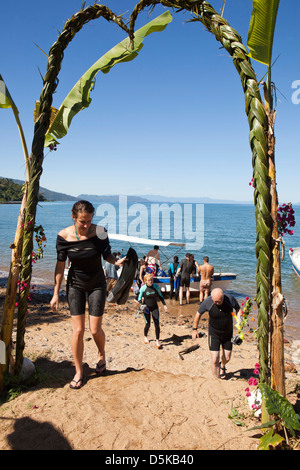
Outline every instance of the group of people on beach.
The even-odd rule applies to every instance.
[[[88,301],[89,317],[89,327],[98,350],[98,356],[95,367],[96,373],[100,375],[106,371],[105,348],[105,336],[102,323],[107,293],[107,285],[106,281],[107,273],[111,273],[110,264],[114,269],[122,268],[127,261],[126,257],[121,258],[112,253],[107,232],[101,227],[92,223],[95,210],[90,202],[83,200],[74,203],[72,210],[73,224],[63,229],[58,233],[56,245],[57,251],[57,259],[54,278],[54,292],[50,304],[53,312],[57,312],[59,307],[59,292],[64,276],[65,264],[68,258],[71,263],[67,280],[66,293],[72,320],[73,331],[71,344],[75,367],[75,374],[70,384],[71,389],[80,389],[85,384],[85,378],[83,374],[83,342],[85,327],[85,308]],[[184,260],[180,263],[174,259],[172,268],[173,294],[176,281],[180,276],[179,295],[179,301],[182,305],[183,291],[185,287],[187,304],[190,300],[189,291],[190,276],[197,269],[201,275],[200,294],[200,307],[195,316],[192,334],[194,342],[198,336],[198,323],[204,312],[209,311],[209,347],[211,352],[212,370],[214,376],[218,378],[225,373],[225,366],[231,358],[233,329],[232,310],[236,310],[238,320],[241,314],[239,304],[233,296],[227,295],[220,289],[214,289],[209,296],[211,286],[210,282],[214,267],[209,264],[209,260],[205,257],[203,265],[198,266],[191,255],[187,253]],[[145,321],[144,334],[144,343],[149,344],[148,335],[151,317],[154,323],[157,349],[161,349],[158,301],[162,302],[166,313],[168,309],[160,287],[152,282],[158,266],[161,270],[161,265],[158,247],[154,246],[144,261],[150,269],[143,274],[138,296],[138,301],[141,305]],[[106,261],[105,273],[102,266],[102,258]],[[219,355],[222,345],[222,356]]]
[[[200,298],[200,303],[209,296],[211,289],[212,281],[212,277],[214,273],[214,267],[209,262],[209,258],[206,256],[203,257],[203,264],[199,265],[195,259],[193,254],[186,253],[185,257],[179,264],[179,260],[178,256],[174,256],[173,261],[169,266],[168,270],[168,274],[170,278],[170,298],[171,300],[174,294],[177,301],[179,297],[179,305],[183,305],[183,298],[184,290],[186,293],[186,303],[190,304],[190,287],[191,277],[194,275],[202,276],[199,285]],[[143,278],[146,273],[150,272],[153,276],[162,271],[159,248],[156,244],[152,250],[148,252],[148,253],[141,262],[139,277],[140,283],[143,283]]]

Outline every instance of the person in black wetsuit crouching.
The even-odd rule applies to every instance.
[[[194,342],[198,336],[197,330],[199,321],[202,315],[207,311],[209,314],[209,329],[208,333],[209,341],[209,347],[211,354],[211,364],[213,376],[217,378],[225,378],[226,371],[225,366],[231,359],[232,349],[233,323],[233,310],[237,311],[237,318],[239,323],[242,312],[237,301],[232,295],[224,294],[223,290],[219,288],[212,289],[212,291],[210,296],[202,302],[196,314],[194,321],[192,335]],[[222,345],[222,356],[220,361],[220,348]]]
[[[145,321],[144,336],[144,343],[146,344],[150,343],[147,337],[149,330],[150,326],[151,314],[152,316],[155,327],[156,341],[156,345],[158,349],[161,349],[161,345],[159,339],[160,335],[159,314],[159,310],[158,306],[157,301],[161,301],[163,303],[165,311],[168,311],[163,295],[158,285],[153,283],[153,278],[152,274],[146,274],[144,277],[144,281],[145,283],[140,290],[138,298],[138,301],[146,306],[143,312],[144,317]]]

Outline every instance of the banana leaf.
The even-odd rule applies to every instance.
[[[21,123],[19,116],[19,112],[11,96],[0,73],[0,108],[6,109],[11,108],[13,112],[19,131],[25,160],[27,176],[27,181],[29,176],[29,167],[30,165],[28,151],[26,141]]]
[[[114,47],[104,55],[90,67],[75,85],[65,99],[59,109],[45,136],[45,147],[52,146],[58,144],[57,139],[63,138],[67,133],[72,120],[76,114],[89,106],[91,102],[90,93],[93,89],[95,84],[95,78],[98,72],[108,73],[113,66],[118,63],[127,62],[132,60],[136,57],[143,46],[143,39],[148,35],[154,32],[163,31],[172,20],[172,16],[168,10],[135,32],[134,49],[131,48],[129,36]]]
[[[3,79],[0,73],[0,108],[10,108],[14,106],[14,103],[9,92]]]
[[[271,65],[273,41],[277,14],[280,0],[253,0],[253,8],[250,23],[248,34],[247,44],[250,50],[249,57],[269,66]]]

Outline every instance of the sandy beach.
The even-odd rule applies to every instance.
[[[253,416],[244,393],[258,358],[256,342],[252,333],[247,333],[241,346],[234,346],[232,361],[228,364],[226,379],[214,379],[211,373],[207,337],[208,317],[204,316],[197,349],[180,357],[180,352],[195,344],[190,337],[193,317],[198,307],[198,299],[192,299],[192,304],[179,307],[175,300],[167,300],[169,313],[161,313],[161,334],[162,350],[155,348],[153,324],[150,329],[148,346],[143,343],[143,332],[144,320],[140,314],[136,319],[137,305],[131,297],[125,306],[106,304],[104,319],[106,342],[107,372],[101,376],[95,375],[96,349],[86,321],[84,367],[87,383],[79,390],[70,390],[69,384],[74,374],[70,344],[71,334],[71,324],[66,299],[62,298],[60,312],[54,315],[49,308],[50,295],[35,293],[30,305],[25,336],[25,354],[35,365],[39,381],[26,390],[22,394],[0,406],[0,449],[99,450],[107,451],[126,450],[178,451],[183,450],[257,450],[259,441],[260,431],[246,431],[261,422]],[[299,362],[299,346],[290,339],[285,339],[285,350],[287,397],[299,413]],[[2,287],[0,294],[2,307],[5,291]],[[239,424],[234,424],[233,413]],[[12,335],[15,341],[16,327]]]

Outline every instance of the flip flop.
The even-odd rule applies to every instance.
[[[83,386],[85,382],[85,378],[83,377],[80,378],[80,379],[76,381],[75,379],[72,380],[69,386],[71,389],[75,390],[79,389]],[[82,383],[78,386],[73,386],[72,383],[73,381],[76,385],[80,383]]]
[[[226,370],[225,366],[223,367],[222,368],[222,364],[221,361],[219,364],[220,368],[220,378],[225,378],[226,376]]]
[[[105,362],[100,365],[97,362],[96,367],[96,374],[100,375],[104,373],[105,371],[106,373],[106,362]]]

